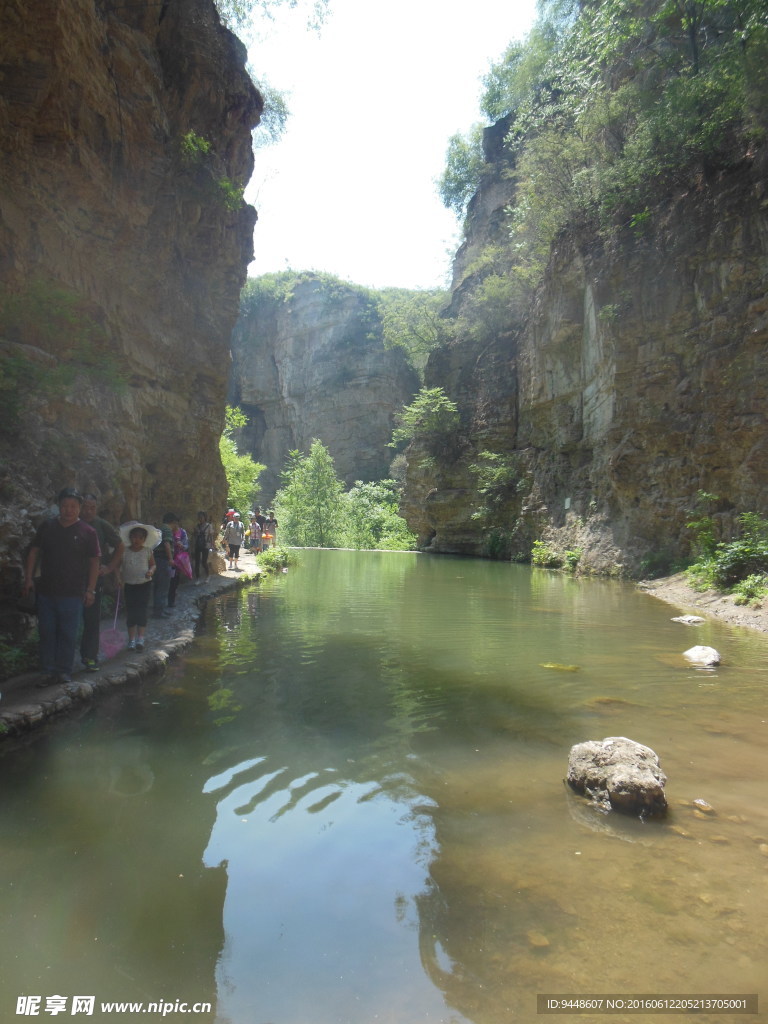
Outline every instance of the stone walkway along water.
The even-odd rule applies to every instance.
[[[238,572],[226,570],[209,576],[205,582],[185,581],[177,590],[176,603],[168,618],[149,618],[143,651],[122,649],[113,658],[100,660],[96,673],[76,668],[71,685],[56,684],[41,689],[37,686],[43,677],[42,672],[32,672],[5,680],[0,686],[0,740],[21,735],[40,726],[52,717],[65,712],[105,691],[140,679],[162,674],[167,663],[191,645],[194,639],[196,626],[208,601],[241,585],[254,582],[262,575],[252,554],[246,551],[241,557],[243,568]],[[125,618],[122,612],[116,621],[125,628]],[[102,628],[106,629],[110,623],[104,618]]]

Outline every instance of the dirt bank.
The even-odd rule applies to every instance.
[[[643,581],[638,584],[641,589],[679,609],[681,613],[698,615],[722,620],[730,624],[748,627],[768,634],[768,607],[753,608],[747,605],[742,606],[734,603],[733,597],[714,591],[698,592],[692,589],[686,581],[684,572],[673,576],[657,580]]]

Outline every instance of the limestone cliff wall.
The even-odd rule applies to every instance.
[[[221,23],[211,0],[169,0],[161,4],[113,4],[98,0],[37,0],[33,9],[21,0],[0,1],[0,397],[7,408],[0,436],[0,597],[10,598],[17,578],[19,554],[35,522],[63,485],[97,490],[106,513],[115,521],[137,516],[156,521],[168,507],[190,516],[200,507],[218,512],[227,494],[217,443],[222,428],[229,362],[229,340],[252,247],[255,213],[236,192],[252,171],[251,129],[258,121],[263,101],[245,72],[245,48]]]
[[[685,529],[699,489],[718,495],[719,526],[726,537],[739,511],[765,511],[768,504],[768,202],[765,153],[758,153],[749,161],[659,203],[637,228],[626,226],[607,241],[579,234],[559,238],[545,281],[526,307],[510,306],[507,325],[481,346],[464,337],[434,354],[427,369],[427,385],[441,385],[460,406],[463,429],[437,464],[414,445],[409,452],[407,518],[433,551],[525,556],[539,537],[561,550],[581,548],[582,563],[600,571],[637,573],[654,560],[672,560],[688,554],[691,532]],[[459,312],[471,285],[464,268],[497,228],[511,191],[501,188],[501,176],[491,175],[475,201],[466,242],[457,259],[453,313]],[[502,460],[507,476],[480,493],[479,452],[490,451]]]
[[[395,412],[411,401],[420,384],[400,349],[386,350],[382,344],[380,320],[365,291],[309,277],[297,282],[289,298],[263,299],[240,317],[233,335],[233,367],[230,402],[241,407],[251,421],[239,437],[239,447],[268,467],[260,479],[264,503],[270,501],[280,485],[280,475],[290,450],[308,451],[314,438],[321,440],[333,457],[337,473],[346,484],[386,478],[394,452],[386,446],[391,439]]]

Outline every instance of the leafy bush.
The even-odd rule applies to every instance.
[[[244,427],[248,422],[247,418],[238,407],[226,406],[225,427],[219,443],[220,454],[227,481],[228,493],[228,506],[240,511],[244,521],[253,504],[258,491],[258,479],[265,466],[254,461],[250,455],[243,455],[239,453],[236,443],[232,435],[234,430]]]
[[[441,387],[429,388],[423,387],[414,401],[396,416],[397,425],[393,433],[390,447],[397,447],[402,444],[417,440],[429,448],[451,440],[459,427],[459,416],[457,404],[450,399]]]
[[[279,546],[268,548],[257,555],[257,563],[260,569],[266,572],[273,573],[279,572],[290,564],[295,564],[297,559],[294,553],[288,551],[285,547]]]
[[[533,541],[531,556],[531,564],[538,567],[555,568],[561,568],[563,565],[563,556],[540,540]]]
[[[366,483],[359,481],[346,493],[336,474],[333,460],[328,450],[319,440],[314,440],[309,455],[304,456],[298,451],[291,452],[283,478],[284,487],[275,496],[275,506],[283,541],[299,546],[373,548],[389,550],[414,550],[416,539],[399,513],[399,487],[393,479]]]
[[[761,575],[768,572],[768,521],[756,513],[743,513],[738,518],[742,535],[736,540],[716,544],[713,552],[703,555],[688,571],[687,575],[692,584],[700,589],[712,587],[727,590],[757,574]]]
[[[343,546],[359,549],[412,550],[416,548],[416,538],[408,528],[406,521],[399,514],[399,495],[397,485],[392,479],[369,483],[357,482],[344,496],[346,515],[346,527],[343,538]]]
[[[764,598],[768,592],[768,576],[764,573],[756,573],[739,582],[732,588],[732,592],[735,596],[734,601],[737,605],[750,604],[756,607],[760,607]]]
[[[566,550],[563,557],[564,558],[565,566],[570,572],[575,572],[578,566],[582,556],[582,550],[577,548],[577,549]]]
[[[714,554],[717,544],[717,529],[716,522],[712,514],[713,507],[719,500],[718,496],[701,490],[697,492],[697,497],[693,513],[697,517],[689,522],[686,527],[694,533],[694,551],[705,560]]]
[[[410,363],[423,379],[424,369],[429,353],[445,340],[447,322],[440,314],[447,302],[448,294],[441,290],[419,291],[397,288],[386,288],[377,294],[378,309],[382,327],[382,340],[386,349],[397,347],[404,350]]]

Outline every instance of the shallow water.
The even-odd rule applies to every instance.
[[[212,1013],[167,1013],[165,1019],[240,1024],[345,1024],[434,1022],[488,1024],[538,1020],[536,994],[763,994],[768,956],[765,922],[768,861],[766,638],[714,622],[693,628],[671,622],[674,609],[621,583],[582,580],[512,565],[401,553],[305,551],[290,572],[209,606],[198,642],[160,681],[119,693],[24,744],[2,747],[0,820],[3,896],[0,908],[0,1021],[15,1019],[18,996],[53,997],[96,996],[95,1020],[152,1020],[148,1013],[99,1011],[100,1001],[211,1002]],[[671,811],[665,822],[645,822],[596,813],[562,786],[571,744],[612,735],[627,735],[656,749],[667,774]],[[715,672],[689,667],[681,653],[696,642],[717,647],[724,660]],[[698,817],[690,801],[705,799],[717,813]],[[658,1019],[626,1013],[612,1020]]]

